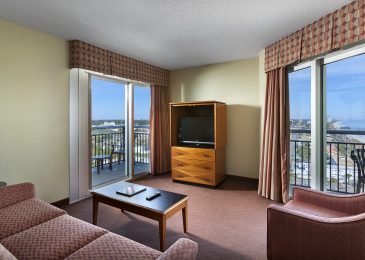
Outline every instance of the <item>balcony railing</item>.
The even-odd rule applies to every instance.
[[[356,163],[354,163],[350,156],[352,149],[365,149],[365,143],[360,143],[341,141],[328,141],[326,147],[326,156],[327,154],[326,167],[326,189],[329,191],[347,193],[356,193],[356,189],[358,178],[358,171]],[[290,139],[290,184],[297,186],[310,187],[311,183],[311,142],[307,140],[300,140]],[[328,130],[326,134],[333,135],[365,135],[365,131],[352,131],[332,130]],[[297,130],[291,130],[291,133],[304,134],[310,134],[310,130]]]
[[[108,129],[112,129],[117,132],[101,133],[96,133],[92,134],[91,139],[92,151],[91,149],[92,156],[99,155],[108,156],[112,154],[113,145],[125,150],[125,128],[118,128],[108,127]],[[150,164],[150,134],[147,132],[140,132],[139,128],[140,129],[145,127],[136,127],[134,134],[134,162],[139,163]],[[118,162],[119,160],[118,156],[114,155],[112,158],[112,162]],[[125,160],[125,155],[121,155],[121,161]],[[94,160],[92,163],[92,167],[96,167]],[[110,163],[107,158],[104,163]]]

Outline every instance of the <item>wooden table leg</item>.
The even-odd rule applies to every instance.
[[[184,233],[187,233],[188,227],[187,228],[188,224],[188,207],[187,202],[186,200],[186,204],[185,206],[182,210],[183,219],[183,223]]]
[[[93,224],[96,225],[97,225],[97,221],[98,209],[98,203],[99,205],[98,201],[95,197],[94,195],[93,198]]]
[[[160,245],[160,251],[163,252],[164,250],[164,244],[166,236],[166,217],[164,214],[159,221],[159,229]]]

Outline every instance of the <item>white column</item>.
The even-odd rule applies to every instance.
[[[83,69],[72,69],[70,72],[70,196],[69,194],[70,203],[78,201],[89,196],[90,182],[90,173],[89,138],[89,76]]]
[[[312,178],[311,183],[311,189],[321,190],[321,176],[322,166],[321,159],[323,155],[322,150],[322,137],[321,139],[322,131],[322,97],[321,70],[321,65],[320,60],[315,60],[311,62],[311,174]]]

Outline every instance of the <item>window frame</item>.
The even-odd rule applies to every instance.
[[[311,170],[311,188],[317,190],[326,191],[327,183],[327,177],[325,173],[327,172],[327,159],[324,153],[327,143],[326,119],[327,117],[326,105],[327,99],[326,94],[326,80],[324,68],[324,65],[328,64],[356,56],[365,54],[365,44],[361,44],[353,47],[326,54],[305,62],[290,66],[287,69],[287,78],[290,72],[298,71],[302,69],[309,68],[311,69]],[[289,83],[287,80],[287,88],[289,94]],[[290,139],[290,130],[289,132],[289,141]]]

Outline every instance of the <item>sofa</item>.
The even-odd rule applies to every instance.
[[[294,187],[292,200],[283,206],[277,205],[270,205],[267,210],[267,253],[268,259],[349,259],[353,260],[358,259],[365,259],[365,250],[362,249],[365,244],[365,194],[349,195],[337,195],[305,188]]]
[[[197,243],[185,238],[180,239],[163,253],[111,232],[68,215],[65,211],[51,205],[36,198],[34,185],[30,183],[23,183],[0,188],[0,259],[10,260],[17,259],[110,259],[148,259],[171,260],[179,259],[184,260],[195,259],[198,247]]]

